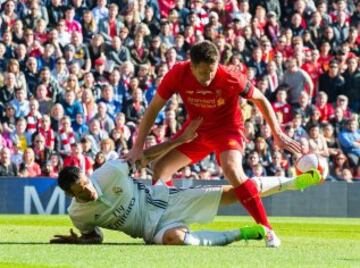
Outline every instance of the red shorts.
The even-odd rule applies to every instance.
[[[196,139],[191,142],[183,144],[175,148],[179,151],[184,154],[191,159],[192,163],[195,163],[201,160],[211,153],[215,152],[217,160],[219,161],[219,157],[222,152],[230,150],[237,150],[243,152],[244,137],[241,131],[236,129],[227,130],[223,128],[222,130],[210,131],[198,131],[198,135]],[[178,137],[184,131],[185,127],[180,130],[174,136],[174,138]]]

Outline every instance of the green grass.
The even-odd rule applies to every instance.
[[[310,218],[271,218],[274,227],[282,240],[282,246],[278,249],[264,248],[264,241],[238,242],[225,247],[191,247],[147,246],[140,240],[132,239],[118,232],[105,231],[105,243],[101,245],[51,245],[47,243],[54,234],[66,234],[71,226],[70,221],[64,216],[5,216],[0,216],[0,267],[29,267],[33,268],[50,267],[167,267],[218,267],[222,268],[229,267],[360,267],[360,219]],[[251,223],[249,217],[217,217],[213,223],[205,225],[192,225],[193,230],[204,229],[223,230],[236,228]]]

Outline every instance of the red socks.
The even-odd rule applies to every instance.
[[[266,212],[261,199],[259,195],[259,192],[254,182],[249,179],[242,184],[234,189],[236,197],[258,224],[262,224],[270,229],[272,229],[270,224],[267,218]]]

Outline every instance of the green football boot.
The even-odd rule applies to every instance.
[[[315,169],[312,169],[300,175],[295,178],[295,187],[299,190],[303,190],[311,186],[320,184],[322,180],[322,177],[319,171]]]

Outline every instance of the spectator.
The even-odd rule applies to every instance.
[[[82,27],[82,32],[83,38],[85,43],[90,43],[90,41],[97,31],[97,25],[94,17],[92,12],[89,10],[84,10],[81,21]],[[79,1],[82,2],[81,0]]]
[[[15,109],[15,116],[18,117],[25,117],[29,114],[30,110],[30,103],[27,99],[25,90],[22,88],[17,88],[15,91],[15,97],[14,99],[10,101],[10,103]]]
[[[13,142],[13,143],[18,145],[19,149],[23,152],[25,151],[25,149],[31,145],[31,134],[27,132],[26,131],[26,119],[22,117],[21,117],[16,120],[16,125],[15,129],[10,135],[11,139]]]
[[[33,134],[37,131],[38,127],[39,127],[40,121],[42,117],[41,113],[39,111],[39,104],[37,100],[35,99],[31,99],[30,102],[29,107],[30,105],[30,110],[26,118],[27,120],[27,129],[28,133]]]
[[[75,92],[72,90],[68,90],[65,94],[65,100],[61,103],[64,109],[64,114],[70,118],[72,125],[73,126],[74,126],[76,119],[76,115],[79,114],[83,114],[83,108],[79,101],[76,100]]]
[[[40,125],[38,131],[44,138],[45,140],[45,147],[46,147],[51,150],[54,150],[55,146],[55,135],[54,131],[51,127],[51,119],[49,115],[48,114],[44,114],[40,121]]]
[[[130,60],[130,53],[129,49],[125,46],[124,47],[121,40],[118,36],[114,36],[111,40],[111,45],[108,44],[105,51],[108,62],[111,61],[108,64],[113,67],[112,68],[116,67],[120,67],[124,62]]]
[[[83,154],[82,147],[80,143],[75,143],[71,144],[71,152],[64,160],[64,167],[69,166],[75,166],[77,167],[88,176],[92,174],[93,170],[92,163],[91,159]]]
[[[32,148],[26,148],[23,155],[23,163],[20,164],[19,171],[19,175],[22,177],[36,177],[41,175],[41,169],[39,165],[35,162],[35,157],[34,152]]]
[[[266,142],[264,138],[262,137],[257,137],[255,141],[255,150],[258,154],[260,159],[260,164],[265,168],[266,168],[270,165],[271,161],[271,156],[270,151]]]
[[[55,104],[56,100],[57,102],[58,94],[62,91],[57,81],[52,78],[51,75],[50,69],[47,67],[45,67],[41,70],[40,75],[39,84],[42,84],[46,86],[47,88],[47,93],[48,97],[50,97]]]
[[[320,122],[328,122],[331,117],[332,117],[334,113],[334,109],[331,103],[328,103],[328,97],[326,93],[322,91],[321,91],[317,94],[316,101],[316,107],[320,112]]]
[[[339,95],[336,97],[336,101],[335,106],[337,109],[338,107],[342,109],[344,113],[344,117],[345,119],[349,119],[351,117],[351,113],[349,107],[348,108],[349,100],[345,95]]]
[[[286,165],[286,160],[284,160],[282,155],[280,151],[276,150],[272,152],[271,160],[272,160],[270,164],[266,169],[268,176],[277,176],[277,174],[281,171],[285,173],[284,175],[284,176],[288,175],[286,173],[287,173],[285,169]]]
[[[11,152],[10,151],[8,148],[2,148],[0,152],[0,176],[18,176],[18,169],[16,165],[10,161]]]
[[[114,3],[113,3],[109,5],[108,14],[108,16],[104,16],[100,19],[98,23],[99,27],[99,32],[102,34],[106,41],[111,41],[114,37],[119,35],[120,30],[123,26],[123,24],[121,20],[117,17],[118,15],[118,5]],[[94,16],[95,22],[97,19],[96,14],[93,9]],[[100,2],[104,2],[104,0],[98,0],[98,4]]]
[[[48,162],[50,161],[51,153],[52,155],[52,150],[46,147],[45,146],[45,138],[39,133],[34,136],[33,149],[35,156],[35,162],[39,165],[41,170],[43,174],[45,170]]]
[[[51,72],[51,76],[56,80],[57,80],[60,86],[64,86],[69,76],[69,71],[66,65],[66,61],[64,58],[60,57],[56,59],[56,64],[55,68],[53,68]]]
[[[144,114],[145,110],[145,104],[143,100],[143,94],[140,88],[137,88],[137,89],[133,91],[132,98],[132,100],[127,104],[125,109],[126,119],[135,123],[138,123]]]
[[[308,121],[310,114],[312,111],[311,100],[307,92],[303,91],[301,92],[300,92],[297,103],[296,102],[293,106],[293,113],[300,113],[303,118],[306,121],[302,123],[304,123],[307,121]]]
[[[50,5],[46,8],[48,9],[49,21],[49,26],[53,27],[54,26],[58,23],[61,18],[63,18],[65,12],[65,8],[62,4],[61,0],[51,0],[50,3]]]
[[[339,153],[340,151],[338,144],[338,142],[335,136],[335,134],[333,126],[329,123],[325,123],[322,127],[322,129],[323,135],[326,141],[330,157],[331,156],[333,156]]]
[[[357,117],[353,117],[348,121],[347,125],[347,129],[340,132],[338,137],[341,147],[346,154],[349,158],[352,165],[353,166],[355,166],[359,164],[360,151],[360,131],[358,128],[358,119]]]
[[[119,157],[118,153],[115,152],[115,146],[114,141],[110,138],[106,138],[108,139],[103,139],[101,142],[100,149],[101,147],[101,152],[102,152],[106,160],[111,160],[118,159]]]
[[[100,21],[109,17],[109,10],[107,7],[107,1],[105,0],[97,0],[96,5],[92,10],[92,12],[94,16],[96,23],[97,24],[99,24],[99,20]]]
[[[334,156],[334,160],[330,166],[330,169],[328,179],[333,180],[342,180],[343,172],[344,169],[349,169],[350,167],[348,160],[346,156],[346,155],[341,152],[340,152]]]
[[[336,107],[335,110],[334,117],[330,119],[330,122],[334,128],[336,135],[338,135],[344,128],[346,124],[346,120],[344,116],[344,110],[340,107]]]
[[[308,127],[309,137],[309,146],[310,152],[314,153],[318,156],[320,163],[324,170],[324,174],[328,174],[328,172],[329,168],[327,158],[328,160],[329,155],[329,151],[328,149],[326,140],[323,135],[320,131],[320,126],[317,124],[313,124]]]
[[[280,120],[278,120],[284,124],[290,123],[291,119],[291,113],[292,109],[290,104],[287,103],[287,91],[285,87],[279,87],[276,92],[276,101],[272,103],[273,108],[275,112]]]
[[[91,144],[91,139],[90,139],[85,135],[82,139],[81,137],[81,141],[83,152],[84,155],[89,157],[90,159],[94,159],[96,154],[93,150]]]
[[[290,58],[287,62],[286,73],[285,71],[282,83],[288,84],[289,88],[288,94],[289,98],[289,103],[292,105],[296,104],[301,93],[302,92],[304,92],[305,86],[307,86],[309,91],[308,95],[312,96],[314,88],[313,82],[312,81],[310,77],[306,72],[299,68],[295,58]]]
[[[263,53],[260,47],[255,47],[252,53],[252,56],[250,60],[247,64],[247,66],[255,69],[255,77],[257,78],[265,74],[266,68],[266,63],[262,60],[263,54]]]
[[[95,118],[99,121],[101,129],[104,130],[109,133],[114,128],[114,124],[113,120],[109,115],[107,111],[107,105],[103,102],[99,102],[97,108],[98,106],[98,112],[95,116],[94,118]]]
[[[15,113],[15,109],[13,105],[9,103],[8,103],[5,108],[5,114],[1,119],[2,125],[3,123],[4,131],[7,133],[11,133],[15,130],[16,120]]]
[[[359,113],[360,111],[360,93],[359,95],[360,89],[360,72],[358,64],[358,58],[356,57],[350,57],[347,61],[348,66],[347,70],[344,74],[345,83],[344,85],[344,89],[342,93],[350,99],[351,101],[349,105],[352,111]]]
[[[346,168],[342,170],[341,179],[345,181],[346,182],[350,183],[354,182],[352,180],[353,176],[351,171],[350,169],[346,169]]]
[[[89,129],[84,119],[84,115],[82,113],[78,113],[77,115],[76,113],[76,117],[75,121],[72,126],[75,133],[75,139],[78,140],[79,140],[88,133]]]
[[[101,140],[108,138],[108,134],[106,131],[102,130],[100,126],[100,122],[96,119],[95,118],[90,121],[89,129],[89,133],[87,135],[88,137],[91,141],[92,146],[92,150],[96,153],[100,151],[100,144]]]
[[[338,62],[336,60],[332,60],[330,63],[329,67],[329,71],[319,76],[319,89],[320,91],[324,91],[328,96],[328,102],[333,104],[336,100],[336,96],[343,92],[344,88],[345,81],[343,77],[340,75]]]
[[[28,95],[35,95],[35,90],[38,84],[38,80],[39,76],[37,59],[34,57],[28,57],[26,61],[26,66],[24,72],[25,78],[28,88]]]
[[[139,35],[136,35],[134,40],[134,44],[130,49],[130,54],[132,63],[137,67],[142,64],[148,64],[150,63],[149,54],[149,50],[145,47],[144,46],[144,40],[142,35],[141,34],[137,34]]]
[[[85,88],[83,91],[82,98],[82,102],[84,114],[84,118],[86,123],[88,123],[96,114],[97,109],[97,105],[95,101],[95,98],[91,89],[89,88]],[[92,78],[92,75],[88,75],[91,76]]]
[[[2,104],[6,104],[10,101],[15,98],[16,80],[15,75],[12,73],[6,73],[4,79],[4,85],[1,87],[0,92],[0,101]]]
[[[104,84],[102,88],[101,98],[98,101],[98,103],[102,102],[103,103],[106,105],[107,109],[107,113],[113,118],[118,113],[122,111],[123,107],[122,107],[120,102],[114,99],[114,94],[113,87],[109,84]]]
[[[99,168],[104,164],[106,160],[104,154],[102,152],[98,152],[95,157],[94,159],[95,159],[94,165],[93,166],[94,170],[98,169]]]
[[[66,31],[67,32],[70,34],[73,32],[77,32],[81,33],[82,32],[82,28],[80,23],[79,22],[75,20],[75,10],[73,6],[67,6],[66,10],[65,11],[65,17],[64,15]],[[63,23],[62,19],[61,21],[60,19],[59,24]]]
[[[59,130],[57,138],[57,146],[58,144],[57,152],[58,152],[64,156],[70,155],[71,151],[71,144],[75,143],[76,141],[74,132],[71,126],[71,121],[70,117],[66,116],[65,116],[61,118]]]
[[[257,166],[258,165],[260,164],[260,160],[259,155],[256,151],[252,151],[248,156],[246,165],[245,172],[247,176],[252,177],[255,175],[254,172]],[[262,174],[264,175],[262,176],[266,176],[266,174]],[[263,172],[265,173],[265,171]]]
[[[63,166],[62,159],[60,155],[56,153],[53,153],[51,156],[50,161],[51,167],[51,171],[50,171],[53,176],[54,177],[56,178],[57,177],[59,172],[61,171]]]

